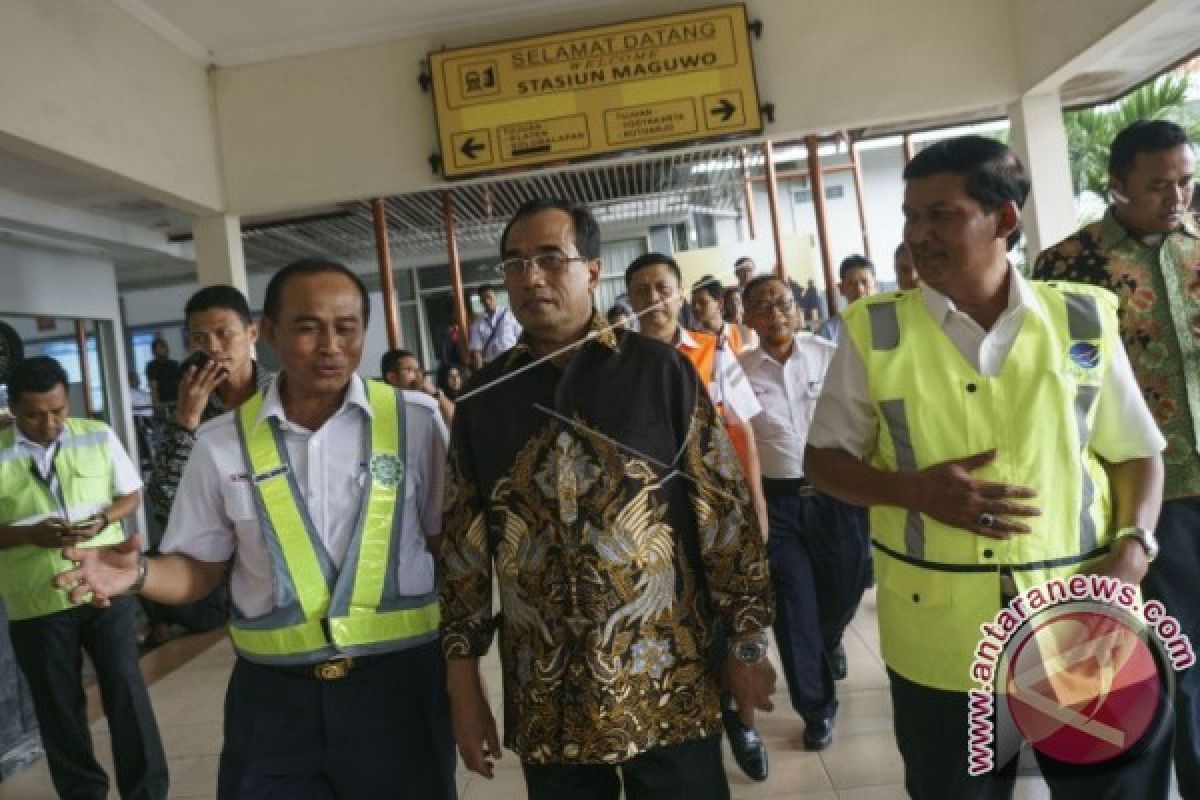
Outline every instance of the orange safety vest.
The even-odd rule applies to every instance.
[[[687,347],[681,342],[677,344],[677,349],[693,363],[706,389],[715,381],[716,356],[720,349],[718,337],[714,334],[689,330],[688,333],[695,343],[696,347]],[[718,404],[717,409],[718,413],[726,424],[726,429],[744,474],[749,475],[749,464],[748,443],[744,427],[730,428],[726,416],[727,412],[723,404]],[[732,336],[729,345],[733,347]]]

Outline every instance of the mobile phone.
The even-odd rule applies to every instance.
[[[208,353],[202,350],[197,350],[190,354],[182,363],[180,367],[181,372],[186,370],[190,367],[195,367],[197,371],[204,367],[211,359]]]
[[[95,524],[96,520],[95,517],[71,523],[68,527],[72,530],[85,530],[90,528]]]

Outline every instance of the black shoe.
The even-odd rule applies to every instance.
[[[845,650],[843,645],[840,641],[831,654],[830,659],[831,670],[835,680],[840,681],[846,679],[848,672],[847,660]]]
[[[806,727],[803,736],[803,742],[806,749],[812,751],[824,750],[832,744],[834,725],[834,716],[823,717],[805,718]]]
[[[755,781],[766,781],[768,774],[768,765],[767,750],[760,734],[755,727],[748,727],[743,724],[735,711],[730,709],[723,709],[722,714],[723,723],[735,761],[746,776]]]

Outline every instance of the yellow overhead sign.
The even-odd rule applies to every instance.
[[[744,5],[734,5],[481,46],[429,54],[443,174],[455,178],[674,143],[761,131],[762,125]]]

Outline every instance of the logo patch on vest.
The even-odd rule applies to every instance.
[[[1070,346],[1069,352],[1069,356],[1071,360],[1075,365],[1084,369],[1094,369],[1099,365],[1100,359],[1100,351],[1097,346],[1089,342],[1081,341],[1077,341]]]
[[[369,468],[374,481],[389,488],[395,488],[403,481],[405,464],[398,456],[391,454],[378,454],[371,458]]]

